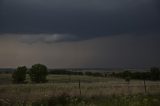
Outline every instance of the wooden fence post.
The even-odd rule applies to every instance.
[[[81,81],[79,79],[79,91],[81,97]]]
[[[146,84],[145,78],[144,80],[144,85],[145,93],[147,93]]]

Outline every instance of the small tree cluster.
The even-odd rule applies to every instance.
[[[46,66],[41,64],[36,64],[32,66],[31,69],[28,70],[29,75],[32,82],[39,83],[43,83],[47,81],[47,78],[46,78],[48,74],[48,70]],[[15,83],[24,83],[26,79],[27,69],[25,66],[20,66],[22,67],[19,67],[14,71],[12,75],[13,81]]]

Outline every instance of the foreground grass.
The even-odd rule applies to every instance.
[[[48,78],[49,82],[44,84],[33,84],[29,82],[28,84],[12,84],[11,81],[11,75],[7,74],[2,74],[0,77],[1,82],[3,82],[0,86],[0,106],[159,106],[160,102],[160,89],[160,82],[154,82],[146,81],[147,87],[147,93],[145,93],[144,86],[142,81],[131,80],[130,84],[126,83],[123,79],[111,78],[94,77],[86,76],[79,76],[57,75],[49,75]],[[81,85],[79,89],[79,86],[79,80],[81,81]]]
[[[6,101],[1,99],[0,102],[0,106],[159,106],[160,102],[160,95],[130,95],[126,96],[126,95],[117,96],[111,95],[113,96],[104,96],[106,97],[99,96],[101,97],[95,96],[89,98],[87,97],[78,96],[80,97],[70,96],[64,92],[63,94],[62,94],[58,96],[52,96],[48,98],[43,99],[32,102],[20,101],[22,102],[14,102]]]
[[[160,96],[158,95],[150,96],[152,95],[134,95],[130,96],[115,96],[105,97],[100,99],[99,100],[96,96],[95,99],[93,99],[92,103],[96,106],[158,106],[160,103]]]

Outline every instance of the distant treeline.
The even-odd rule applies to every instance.
[[[115,71],[117,72],[100,72],[84,71],[80,70],[68,69],[49,69],[48,72],[49,74],[62,75],[84,75],[98,77],[110,77],[123,78],[123,79],[127,78],[139,80],[152,80],[157,81],[155,80],[160,80],[160,69],[156,67],[152,67],[151,69],[145,72],[146,71],[141,72],[143,71],[140,72],[140,71],[135,72],[137,71],[134,72],[130,71],[131,70],[121,72]],[[13,72],[13,68],[12,70],[10,69],[4,70],[4,68],[2,72],[1,70],[0,73],[11,73]]]
[[[53,74],[62,75],[83,75],[83,72],[69,71],[71,70],[63,69],[50,69],[49,72],[49,74]]]
[[[152,81],[160,80],[160,69],[156,67],[153,67],[149,70],[151,71],[145,72],[133,72],[127,71],[116,73],[113,72],[111,75],[111,76],[125,79],[125,78],[129,77],[130,79],[145,80],[154,80]]]
[[[49,74],[63,75],[83,75],[92,76],[103,77],[104,75],[104,73],[96,72],[87,72],[73,71],[75,70],[71,71],[73,70],[61,69],[51,69],[53,70],[49,70]]]
[[[75,71],[64,69],[53,69],[49,71],[49,74],[66,75],[84,75],[98,77],[114,77],[126,79],[127,78],[139,80],[152,80],[157,81],[155,80],[160,80],[160,72],[159,68],[155,67],[152,67],[149,71],[145,72],[133,72],[129,71],[117,72],[108,73],[102,72],[104,73],[96,72],[81,72]]]
[[[0,74],[3,73],[7,73],[5,74],[10,73],[14,72],[15,69],[11,68],[0,68]]]

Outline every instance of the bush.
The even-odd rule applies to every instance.
[[[26,75],[27,69],[25,66],[20,66],[22,67],[19,67],[14,71],[12,75],[13,81],[15,83],[24,83],[26,79]]]
[[[48,70],[46,66],[41,64],[37,64],[33,65],[29,71],[29,74],[32,82],[41,83],[43,83],[47,81],[46,76],[47,78],[48,72]]]
[[[150,69],[151,75],[151,80],[157,81],[155,80],[160,80],[160,72],[159,68],[155,67],[153,67]]]

